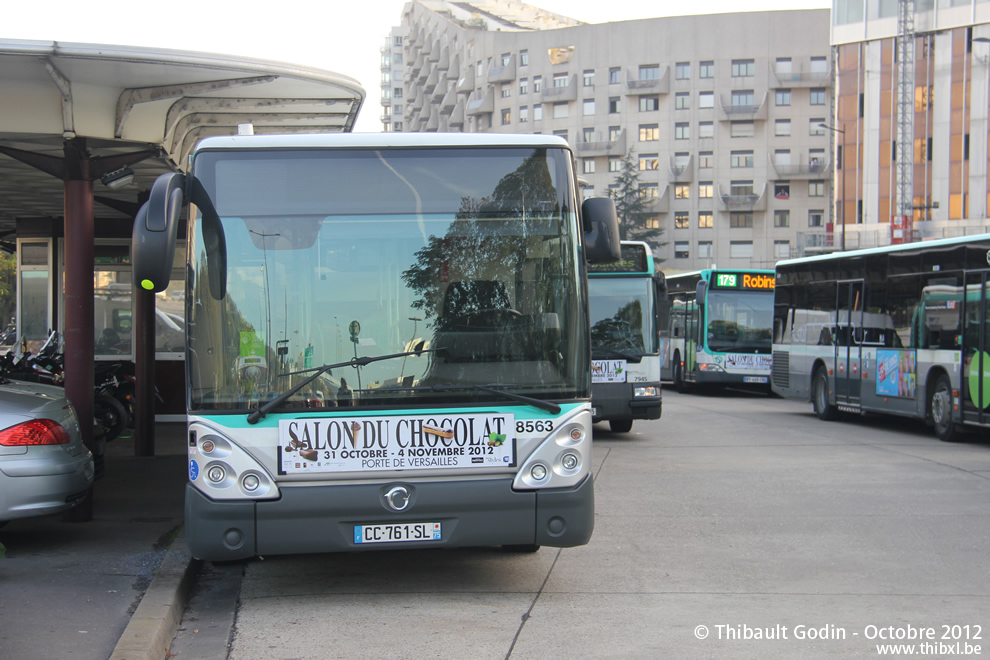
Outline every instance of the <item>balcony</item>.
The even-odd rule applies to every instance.
[[[415,97],[410,107],[413,111],[417,111],[421,110],[424,106],[424,94],[422,88],[418,89]]]
[[[427,60],[433,64],[437,64],[440,60],[442,56],[442,50],[439,44],[439,40],[437,38],[427,50]]]
[[[828,86],[831,76],[830,70],[820,71],[778,71],[774,70],[771,74],[770,79],[771,89],[778,89],[816,87],[823,87]]]
[[[438,109],[434,106],[431,110],[425,126],[425,132],[438,132],[440,121],[440,114]]]
[[[449,46],[445,46],[442,50],[439,58],[436,64],[436,68],[441,71],[447,71],[450,67],[450,50]]]
[[[657,197],[642,197],[642,211],[645,213],[668,213],[670,202],[669,186],[663,185],[663,186]]]
[[[725,97],[720,97],[719,102],[721,114],[720,121],[765,121],[767,118],[767,112],[768,94],[765,92],[760,105],[733,105],[731,97],[727,101]]]
[[[474,66],[469,65],[461,72],[461,76],[458,80],[456,87],[457,94],[469,94],[474,91],[475,85],[475,70]]]
[[[437,84],[434,88],[430,97],[431,103],[435,104],[439,104],[447,95],[451,86],[450,82],[445,74],[442,74]]]
[[[489,83],[494,83],[509,82],[515,80],[516,76],[516,71],[515,58],[510,56],[508,64],[491,67],[487,73],[487,78]]]
[[[636,96],[660,94],[668,94],[670,86],[669,81],[669,67],[665,67],[659,78],[641,79],[633,79],[631,72],[627,78],[627,96]]]
[[[686,161],[682,160],[678,162],[677,157],[672,153],[669,158],[669,170],[672,181],[679,182],[694,181],[693,154],[689,155]]]
[[[440,108],[441,112],[448,113],[452,112],[457,103],[456,84],[448,84],[448,90],[440,103]]]
[[[556,102],[575,101],[577,97],[577,74],[572,74],[568,80],[568,85],[561,87],[552,86],[552,80],[544,82],[551,82],[551,87],[544,86],[541,91],[541,101],[553,103]]]
[[[768,154],[768,159],[771,167],[778,179],[830,179],[832,175],[830,160],[826,157],[805,157],[795,164],[788,159],[775,158],[773,154]]]
[[[465,122],[465,102],[463,99],[459,99],[456,103],[447,121],[448,126],[452,128],[462,128]]]
[[[420,85],[425,85],[430,76],[435,70],[435,66],[431,63],[427,62],[424,66],[415,80]]]
[[[489,86],[481,98],[473,99],[466,104],[466,114],[472,116],[494,112],[494,94],[493,87]]]
[[[578,156],[582,158],[600,156],[624,156],[626,152],[626,134],[624,130],[619,132],[615,140],[607,141],[599,141],[581,142],[577,143]]]
[[[730,187],[729,193],[723,193],[722,185],[718,184],[718,194],[724,211],[766,211],[766,197],[767,185],[764,183],[759,194],[751,193],[743,193],[745,194],[734,193]]]

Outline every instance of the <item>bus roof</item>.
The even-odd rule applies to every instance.
[[[795,265],[871,255],[914,250],[919,251],[963,244],[990,241],[990,233],[965,236],[909,243],[873,248],[867,248],[842,252],[835,252],[819,255],[778,261],[776,267],[786,267]]]
[[[228,136],[211,137],[203,139],[196,148],[196,152],[207,149],[246,149],[359,148],[468,147],[539,147],[570,148],[565,140],[559,136],[535,134],[441,133],[352,133]]]
[[[712,268],[706,269],[676,273],[672,274],[666,274],[667,281],[687,278],[696,279],[700,277],[704,274],[709,274],[713,272],[731,272],[742,273],[763,274],[770,275],[774,274],[774,270],[770,269],[727,268]]]

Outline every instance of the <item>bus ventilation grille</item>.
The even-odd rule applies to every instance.
[[[789,352],[776,352],[773,354],[772,367],[772,380],[773,384],[779,387],[785,388],[789,387]]]

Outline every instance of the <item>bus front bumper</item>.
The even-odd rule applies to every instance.
[[[593,479],[589,476],[574,488],[533,491],[512,491],[512,477],[487,480],[421,482],[398,479],[385,483],[314,486],[282,486],[280,499],[271,501],[232,502],[211,500],[187,483],[185,505],[185,535],[192,556],[202,560],[227,561],[263,555],[318,553],[365,550],[502,545],[572,547],[588,543],[594,528],[594,504]],[[355,525],[410,523],[418,522],[441,523],[442,540],[393,542],[365,544],[354,543]],[[411,491],[410,506],[400,513],[386,509],[384,494],[399,484]]]
[[[592,414],[593,422],[616,419],[660,419],[662,414],[662,392],[660,382],[654,383],[600,383],[592,386]],[[635,396],[636,390],[641,388],[646,389],[653,388],[654,396]]]

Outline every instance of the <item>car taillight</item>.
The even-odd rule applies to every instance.
[[[71,443],[71,438],[65,429],[55,421],[46,419],[37,419],[10,427],[0,431],[0,445],[7,446],[25,446],[66,444]]]

